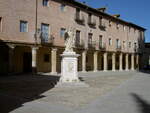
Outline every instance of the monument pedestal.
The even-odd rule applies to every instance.
[[[76,59],[80,56],[74,52],[62,52],[64,53],[60,56],[62,56],[61,67],[61,76],[59,81],[57,85],[55,86],[58,87],[87,87],[89,86],[79,80],[78,75],[77,67],[78,65],[78,61],[77,63],[78,59]]]

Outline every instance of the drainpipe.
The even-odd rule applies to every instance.
[[[35,20],[35,46],[37,43],[37,35],[38,31],[36,30],[38,29],[37,26],[38,28],[37,24],[38,18],[37,20],[38,13],[37,9],[38,11],[38,0],[36,0],[36,7]]]

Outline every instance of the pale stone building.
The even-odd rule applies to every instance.
[[[70,27],[74,28],[74,32],[76,33],[76,38],[75,45],[74,49],[80,56],[78,60],[78,71],[86,72],[87,71],[102,71],[113,70],[111,71],[120,70],[118,71],[127,70],[135,70],[143,67],[142,58],[143,54],[142,51],[144,48],[144,33],[145,29],[144,28],[129,22],[124,21],[118,17],[120,15],[110,15],[105,12],[105,8],[95,9],[74,0],[9,0],[0,0],[0,49],[1,53],[0,58],[0,73],[11,73],[36,72],[50,72],[53,74],[62,72],[60,71],[61,64],[61,59],[60,55],[64,50],[64,31]]]

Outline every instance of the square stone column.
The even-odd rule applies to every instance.
[[[135,64],[134,59],[135,55],[133,53],[131,56],[131,70],[135,70],[135,68],[134,65],[135,67],[134,62]]]
[[[126,56],[126,65],[125,63],[126,67],[125,66],[126,69],[124,70],[128,71],[129,69],[129,61],[128,57],[129,59],[129,54],[126,54],[125,58]]]
[[[51,53],[51,74],[57,74],[57,49],[56,48],[52,48]]]
[[[98,66],[98,51],[95,51],[94,54],[94,72],[97,72]]]
[[[122,71],[123,70],[122,66],[123,68],[123,61],[122,63],[123,57],[123,53],[120,53],[119,58],[119,70]]]
[[[103,54],[104,58],[104,63],[103,61],[104,65],[104,71],[107,71],[108,70],[107,57],[107,53],[105,53]]]
[[[32,73],[35,74],[37,73],[37,50],[40,48],[36,47],[32,47]]]
[[[86,59],[87,51],[86,50],[82,52],[82,72],[86,72]]]
[[[114,52],[112,55],[112,71],[116,71],[116,54]]]

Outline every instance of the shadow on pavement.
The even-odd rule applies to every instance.
[[[150,74],[150,70],[140,70],[141,73]]]
[[[34,100],[37,99],[44,97],[45,96],[41,95],[43,93],[53,88],[59,79],[59,77],[58,76],[54,76],[38,75],[26,75],[21,76],[22,75],[18,76],[14,76],[4,77],[0,77],[0,113],[7,113],[17,108],[22,106],[25,102],[29,102]]]
[[[134,99],[137,105],[139,113],[150,113],[150,103],[144,99],[140,96],[134,93],[131,93],[131,95]]]

